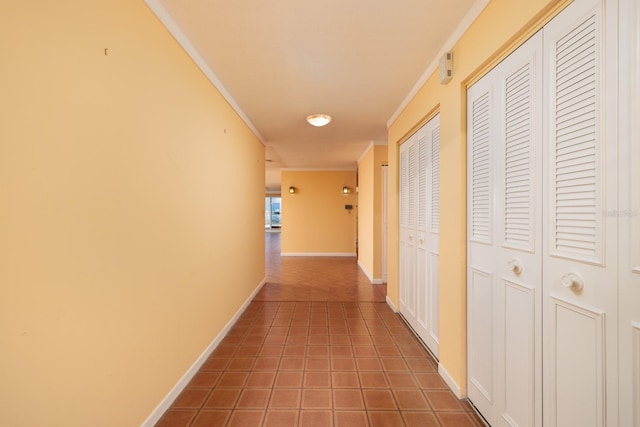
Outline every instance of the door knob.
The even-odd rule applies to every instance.
[[[578,274],[574,273],[569,273],[562,276],[561,281],[563,286],[572,290],[575,292],[578,292],[582,290],[584,286],[584,282],[582,278]]]
[[[520,260],[514,258],[507,263],[508,268],[516,275],[520,275],[522,271],[522,265],[520,261]]]

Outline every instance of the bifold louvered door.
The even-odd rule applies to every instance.
[[[543,226],[545,244],[543,261],[544,305],[544,389],[545,427],[579,426],[617,426],[617,395],[618,391],[617,350],[618,283],[617,279],[617,218],[605,213],[617,210],[617,55],[615,30],[605,33],[606,24],[617,22],[616,1],[575,1],[544,28],[545,87],[545,130],[544,195],[546,204]]]
[[[468,262],[469,397],[493,426],[618,426],[618,323],[617,220],[606,214],[617,210],[617,90],[616,1],[575,0],[533,37],[468,90],[469,257]],[[609,35],[604,36],[605,22],[609,23]]]
[[[439,116],[437,115],[400,146],[400,312],[415,331],[434,354],[438,356],[439,294],[439,175],[440,153],[440,135]]]
[[[540,110],[542,95],[542,36],[538,33],[468,90],[469,224],[468,293],[469,373],[469,396],[491,425],[541,426],[541,311],[541,228],[535,225],[541,222],[542,123]]]

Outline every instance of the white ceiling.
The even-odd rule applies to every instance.
[[[451,48],[458,33],[465,29],[487,0],[458,0],[399,0],[395,1],[331,0],[315,1],[303,0],[146,0],[149,5],[215,83],[266,146],[267,170],[266,185],[268,189],[280,188],[280,169],[355,169],[359,158],[372,141],[387,141],[387,124],[420,81],[431,72],[441,53]],[[333,115],[333,121],[324,128],[311,127],[304,118],[314,112]]]

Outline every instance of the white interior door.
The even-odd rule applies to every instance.
[[[427,333],[423,339],[434,355],[439,356],[439,316],[440,312],[439,305],[440,301],[439,294],[440,283],[439,278],[439,265],[440,201],[440,116],[438,115],[429,122],[430,126],[426,129],[429,134],[427,140],[426,148],[427,152],[426,183],[427,192],[426,197],[426,225],[424,243],[426,254],[427,286],[427,309],[424,319],[424,327]]]
[[[545,426],[617,426],[617,297],[617,220],[605,213],[617,210],[617,49],[604,30],[612,23],[615,30],[617,15],[614,1],[603,2],[596,0],[576,0],[545,27],[544,38],[546,66],[545,97],[546,148],[543,177],[546,206],[543,226],[545,242],[543,263],[544,297],[544,388]]]
[[[541,233],[542,203],[541,197],[542,179],[542,35],[539,31],[499,65],[497,79],[499,100],[498,104],[499,132],[495,159],[498,166],[495,171],[496,188],[501,194],[496,199],[497,212],[496,219],[496,276],[493,284],[497,297],[495,301],[498,340],[496,380],[501,392],[497,395],[498,411],[497,426],[542,426],[542,420],[542,340],[542,239]]]
[[[469,114],[469,237],[469,288],[468,293],[469,315],[469,397],[492,425],[541,426],[541,311],[541,222],[542,122],[541,118],[542,80],[542,33],[537,33],[472,87],[468,90]]]
[[[493,229],[494,203],[492,166],[494,154],[492,141],[496,138],[495,117],[495,90],[493,76],[489,73],[468,89],[467,97],[468,107],[468,175],[468,231],[468,288],[467,292],[468,314],[468,394],[469,398],[491,425],[496,419],[495,361],[494,356],[497,343],[495,337],[497,327],[494,312],[494,288],[493,283],[496,248]]]
[[[400,146],[400,290],[400,312],[414,330],[437,358],[438,352],[439,294],[438,242],[439,206],[439,117],[437,115]],[[434,219],[434,211],[438,212]],[[437,177],[434,181],[434,173]]]

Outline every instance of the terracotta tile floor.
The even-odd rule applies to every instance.
[[[484,425],[468,403],[457,399],[437,373],[437,364],[396,314],[383,301],[386,290],[383,285],[371,286],[359,270],[354,258],[279,258],[279,233],[267,233],[267,274],[268,282],[187,387],[156,425],[160,427],[213,426],[350,426],[480,427]]]

